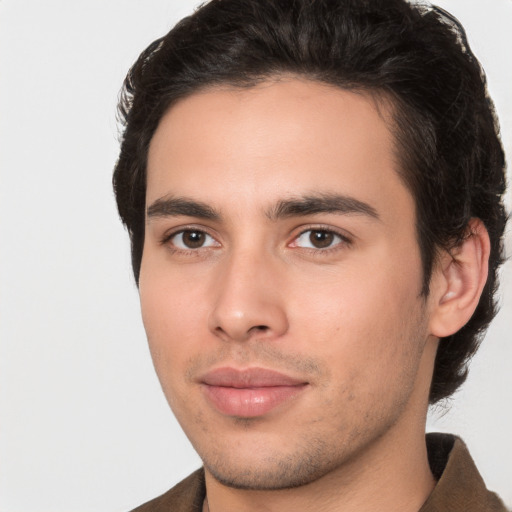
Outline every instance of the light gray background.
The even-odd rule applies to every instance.
[[[118,152],[115,101],[125,73],[142,49],[192,9],[196,3],[185,0],[86,0],[0,0],[0,159],[1,173],[0,206],[1,282],[0,323],[0,512],[124,511],[162,492],[198,466],[200,462],[169,411],[153,371],[139,314],[137,292],[131,277],[127,237],[118,220],[111,188],[111,172]],[[468,382],[452,401],[449,412],[439,408],[429,421],[429,429],[457,432],[466,440],[488,484],[512,507],[512,271],[510,261],[502,274],[502,309],[473,365]],[[444,0],[437,3],[454,13],[466,26],[473,49],[483,63],[500,116],[504,142],[510,160],[512,156],[512,0]],[[511,232],[506,243],[511,254]]]

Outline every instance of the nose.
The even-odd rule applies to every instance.
[[[253,338],[270,340],[278,338],[287,332],[289,326],[279,277],[279,270],[269,257],[246,254],[232,256],[223,263],[216,277],[213,306],[209,319],[209,330],[223,340],[242,342]]]

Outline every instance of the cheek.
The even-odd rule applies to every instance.
[[[171,409],[180,423],[181,418],[191,415],[185,411],[190,407],[192,411],[199,410],[199,404],[194,404],[194,396],[190,394],[189,385],[186,378],[190,362],[202,348],[197,348],[197,343],[202,337],[197,335],[197,327],[199,323],[197,310],[193,307],[194,301],[185,293],[178,293],[175,283],[167,283],[161,279],[156,280],[142,279],[141,273],[140,288],[140,296],[143,322],[154,367],[167,401]]]
[[[197,298],[204,293],[195,282],[180,282],[178,277],[162,272],[149,272],[142,266],[139,287],[142,317],[155,369],[168,398],[167,388],[172,387],[182,386],[187,361],[198,351],[197,343],[206,337],[198,335],[198,331],[205,322],[204,313]]]
[[[308,295],[295,305],[295,325],[300,325],[304,333],[300,350],[306,352],[314,350],[317,357],[329,364],[334,380],[340,383],[340,387],[353,390],[358,393],[376,394],[382,385],[402,380],[416,368],[420,358],[424,337],[422,300],[419,296],[421,274],[410,262],[403,272],[398,265],[385,268],[366,267],[364,272],[355,270],[323,280],[323,286],[308,286]]]
[[[139,291],[143,321],[151,344],[173,345],[178,339],[184,341],[193,336],[193,331],[198,325],[205,293],[204,286],[204,276],[194,276],[193,274],[173,269],[162,254],[152,251],[150,247],[145,253],[142,261],[139,285]]]

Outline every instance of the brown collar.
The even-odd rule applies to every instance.
[[[497,495],[487,490],[483,480],[478,471],[470,455],[466,446],[460,438],[447,434],[433,433],[426,436],[430,467],[435,477],[438,482],[432,493],[422,507],[419,512],[507,512],[506,508]]]

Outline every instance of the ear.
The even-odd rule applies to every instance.
[[[449,252],[445,250],[439,259],[432,276],[430,297],[432,306],[429,325],[431,334],[440,338],[454,334],[468,322],[477,307],[483,288],[487,280],[490,243],[487,230],[480,219],[472,218],[468,225],[468,235],[461,244]]]

